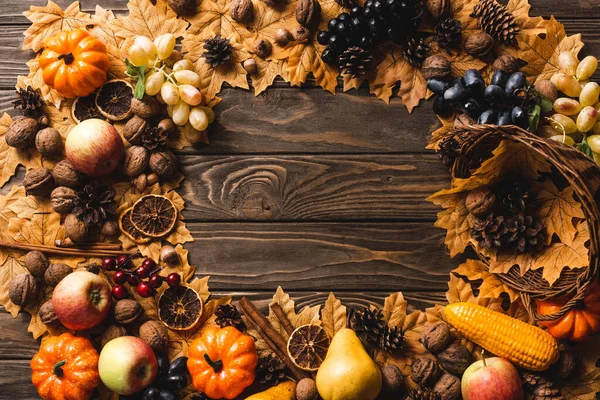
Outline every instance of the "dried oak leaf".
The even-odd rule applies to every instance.
[[[499,254],[496,260],[491,260],[490,265],[490,272],[497,273],[506,273],[514,266],[518,266],[522,275],[531,270],[543,269],[543,278],[552,286],[559,278],[563,269],[567,268],[572,269],[583,268],[589,266],[589,250],[586,244],[590,239],[588,226],[585,221],[581,221],[577,226],[577,231],[574,239],[572,243],[568,244],[560,242],[552,244],[535,253],[519,253]]]
[[[78,1],[73,2],[64,10],[54,2],[48,1],[47,6],[31,6],[29,10],[23,13],[26,18],[31,21],[32,25],[23,33],[25,37],[22,47],[23,51],[30,49],[37,52],[43,48],[44,41],[58,31],[64,30],[83,29],[93,25],[94,23],[90,15],[81,11],[80,6]]]
[[[480,260],[467,259],[465,263],[461,264],[451,273],[466,277],[470,281],[474,281],[481,280],[482,282],[479,288],[479,297],[490,298],[495,299],[499,298],[502,293],[507,293],[512,303],[519,298],[519,294],[501,281],[496,274],[490,273],[488,267]]]
[[[269,306],[269,314],[267,318],[272,325],[284,338],[289,336],[274,313],[270,308],[274,304],[279,304],[290,321],[295,328],[311,323],[320,325],[321,323],[319,316],[320,310],[321,307],[319,305],[311,307],[307,306],[302,309],[300,313],[297,314],[295,310],[295,303],[287,293],[279,286]]]
[[[116,34],[114,22],[111,25],[111,22],[117,19],[111,10],[107,10],[97,5],[95,10],[95,14],[92,16],[95,26],[91,31],[94,36],[100,39],[105,43],[107,50],[107,54],[110,61],[110,67],[108,79],[124,79],[128,77],[125,73],[126,67],[125,61],[126,55],[120,50],[124,40]]]
[[[404,298],[402,292],[397,292],[387,297],[384,301],[384,305],[382,309],[382,313],[384,321],[386,321],[388,326],[393,327],[402,327],[406,318],[407,307],[408,303]]]
[[[8,145],[4,136],[10,125],[12,124],[13,120],[8,114],[4,113],[0,119],[0,159],[2,160],[2,164],[0,167],[0,186],[4,185],[11,177],[15,175],[17,167],[21,165],[28,169],[42,167],[41,154],[34,149],[19,150]]]
[[[346,312],[346,307],[342,305],[341,301],[335,297],[331,291],[321,311],[321,318],[323,326],[329,337],[332,339],[336,332],[346,327],[346,321],[347,317]]]

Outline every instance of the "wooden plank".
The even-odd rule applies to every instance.
[[[0,400],[39,400],[40,398],[35,387],[31,382],[31,371],[28,360],[5,360],[0,363]]]

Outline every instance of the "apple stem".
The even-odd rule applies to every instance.
[[[54,366],[52,371],[54,375],[55,375],[58,377],[62,377],[64,372],[63,373],[62,366],[66,364],[66,360],[62,360],[62,361],[57,362]]]
[[[220,360],[213,361],[209,356],[209,355],[205,353],[204,356],[204,358],[208,364],[212,367],[215,373],[219,373],[222,370],[223,366],[223,362]]]
[[[487,367],[486,359],[485,355],[485,351],[483,348],[481,351],[482,360],[484,367]]]

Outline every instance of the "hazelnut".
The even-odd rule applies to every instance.
[[[143,312],[141,305],[137,301],[129,299],[124,299],[116,302],[113,309],[115,322],[122,324],[128,324],[134,322]]]
[[[439,365],[436,361],[429,358],[423,357],[419,357],[421,358],[416,358],[411,366],[411,378],[414,382],[425,386],[429,386],[434,384],[441,375],[442,372]]]
[[[75,190],[65,186],[59,186],[52,191],[50,196],[51,200],[51,205],[54,211],[60,214],[66,214],[70,213],[74,206],[74,202],[77,197],[77,193]]]
[[[34,276],[38,278],[42,278],[49,266],[49,261],[45,254],[39,251],[31,251],[26,254],[24,258],[24,262],[25,266],[30,273]]]
[[[177,170],[177,159],[174,153],[170,151],[166,150],[152,153],[150,157],[149,164],[151,170],[161,179],[167,180],[173,177]]]
[[[398,395],[402,391],[403,383],[403,376],[399,368],[395,365],[391,364],[388,364],[381,368],[382,376],[382,388],[383,392],[389,395]]]
[[[433,78],[443,79],[449,76],[451,71],[451,64],[449,60],[445,57],[440,55],[433,55],[425,59],[422,65],[421,71],[423,76],[426,80]]]
[[[62,138],[60,134],[56,129],[49,127],[43,129],[38,132],[35,138],[35,145],[38,152],[45,156],[50,157],[60,155],[63,149],[63,143]]]
[[[256,61],[253,59],[252,58],[245,60],[243,63],[243,67],[246,71],[247,73],[252,74],[255,72],[256,72],[257,66]]]
[[[155,173],[151,173],[147,175],[147,184],[148,186],[152,186],[159,182],[159,178],[157,174]]]
[[[44,277],[45,282],[50,286],[54,287],[65,277],[74,270],[68,265],[63,263],[54,263],[56,264],[51,264],[45,272]]]
[[[299,381],[296,387],[296,400],[317,400],[319,397],[315,381],[310,378],[304,378]]]
[[[107,343],[116,338],[128,335],[127,329],[120,325],[112,324],[106,329],[102,335],[101,340],[101,346],[104,347]]]
[[[56,326],[60,325],[58,318],[55,314],[51,299],[40,306],[38,313],[41,321],[41,322],[48,326],[52,326],[56,327]]]
[[[318,0],[298,0],[296,4],[295,14],[296,20],[299,24],[306,27],[309,26],[319,18],[320,14],[320,6]]]
[[[129,143],[134,144],[140,144],[143,133],[149,128],[148,122],[144,119],[134,115],[131,119],[129,119],[123,128],[123,136]]]
[[[472,34],[471,34],[465,39],[464,44],[465,51],[470,55],[474,57],[479,57],[483,56],[489,52],[492,48],[494,44],[493,38],[488,34],[484,32],[477,32]]]
[[[88,228],[84,221],[80,220],[76,215],[71,213],[67,215],[64,221],[64,225],[66,232],[68,236],[73,242],[78,243],[82,243],[86,241],[88,233]]]
[[[51,172],[51,171],[45,168],[34,168],[26,172],[23,182],[23,185],[28,195],[43,197],[49,197],[55,186],[55,181]]]
[[[464,345],[459,342],[454,342],[454,343],[437,355],[438,361],[443,368],[448,372],[456,376],[461,376],[470,364],[471,362],[471,355],[468,349]]]
[[[293,37],[290,31],[284,28],[280,28],[276,31],[274,40],[276,44],[282,47],[285,47],[289,42],[293,40]]]
[[[264,3],[271,7],[275,7],[279,5],[281,1],[282,0],[262,0]]]
[[[259,39],[254,42],[254,50],[255,52],[259,57],[264,59],[270,56],[272,52],[272,47],[271,42],[265,39]]]
[[[32,118],[25,117],[16,120],[11,124],[5,134],[5,139],[7,144],[12,147],[20,149],[24,149],[32,147],[34,144],[36,135],[38,131],[39,127],[38,121]]]
[[[196,0],[167,0],[167,3],[172,10],[176,12],[177,15],[190,15],[194,13],[196,8]]]
[[[83,178],[80,172],[78,172],[68,160],[62,160],[55,165],[52,171],[52,174],[57,185],[66,187],[75,188],[81,185]]]
[[[478,217],[484,216],[490,213],[493,209],[495,205],[496,199],[496,195],[492,192],[490,188],[486,186],[482,186],[473,190],[466,196],[465,201],[465,206],[470,213]]]
[[[540,80],[535,85],[535,90],[553,102],[558,98],[558,93],[556,88],[554,84],[549,80]]]
[[[446,373],[434,384],[433,390],[438,396],[439,400],[455,400],[459,398],[461,394],[461,382],[459,378],[453,375]]]
[[[21,274],[15,275],[9,283],[8,292],[11,302],[20,307],[24,307],[32,303],[36,300],[38,293],[38,284],[36,278],[32,275],[23,273],[25,274]]]
[[[115,237],[119,235],[120,233],[120,229],[118,223],[115,221],[105,221],[102,227],[101,231],[102,235],[109,237]]]
[[[148,175],[144,173],[143,173],[134,178],[131,182],[132,186],[139,192],[143,192],[148,185]]]
[[[304,26],[298,25],[292,30],[292,34],[294,41],[295,41],[299,43],[307,43],[310,36],[310,30]]]
[[[169,343],[169,339],[168,330],[166,326],[160,322],[153,320],[149,320],[141,325],[139,329],[139,337],[143,340],[153,349],[155,353],[166,353]]]
[[[161,129],[164,132],[168,135],[169,135],[173,134],[176,130],[177,127],[171,118],[164,118],[157,124],[157,128]]]
[[[514,57],[510,55],[500,55],[493,63],[493,71],[503,71],[509,74],[512,74],[516,72],[520,69],[519,61]]]
[[[144,172],[147,168],[149,163],[150,155],[149,151],[145,147],[136,145],[128,148],[126,151],[123,163],[123,171],[126,176],[131,177],[135,177],[139,175]]]
[[[76,270],[79,271],[84,271],[92,273],[96,275],[99,275],[100,271],[100,267],[98,264],[93,262],[89,264],[78,266]]]
[[[156,99],[152,96],[144,95],[141,100],[134,97],[131,102],[131,109],[133,114],[141,118],[146,119],[153,117],[157,115],[159,109],[159,105]]]
[[[160,260],[169,266],[172,267],[180,265],[181,261],[180,257],[176,250],[172,245],[166,245],[161,248],[160,256]]]
[[[444,322],[438,322],[440,323],[432,324],[428,325],[422,333],[419,340],[428,351],[434,354],[436,354],[442,351],[447,348],[450,343],[451,339],[451,334],[448,325]]]
[[[251,0],[233,0],[230,4],[230,15],[232,19],[238,22],[250,22],[253,18],[254,15],[253,4]]]
[[[427,12],[428,18],[434,26],[443,19],[442,18],[447,16],[449,9],[450,0],[423,0],[423,6]]]

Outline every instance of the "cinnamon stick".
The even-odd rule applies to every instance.
[[[309,377],[307,373],[296,366],[287,355],[287,344],[283,337],[273,327],[266,318],[256,307],[252,302],[245,297],[243,297],[239,302],[240,307],[249,321],[255,328],[271,349],[286,365],[294,377],[298,380]]]
[[[88,257],[92,256],[99,257],[126,255],[133,255],[137,251],[110,250],[97,249],[85,249],[61,248],[50,246],[32,244],[28,244],[12,242],[0,242],[0,247],[1,247],[24,251],[30,251],[37,250],[49,254],[67,256],[77,256]]]
[[[55,240],[55,246],[61,248],[75,249],[88,250],[121,250],[123,246],[119,243],[107,243],[99,242],[77,243],[72,242],[69,238],[62,240]]]
[[[294,328],[291,322],[280,305],[279,303],[275,303],[270,306],[270,308],[273,312],[279,321],[289,337],[293,332]]]

